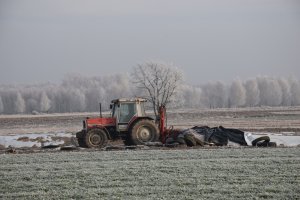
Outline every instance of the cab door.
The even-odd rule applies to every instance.
[[[133,117],[137,114],[137,111],[135,102],[129,103],[120,103],[119,107],[118,124],[118,131],[127,131],[128,125],[128,124]]]

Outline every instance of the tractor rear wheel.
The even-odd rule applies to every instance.
[[[157,142],[159,139],[159,131],[157,127],[153,121],[145,119],[142,119],[134,124],[130,129],[129,133],[130,135],[130,142],[134,145],[142,145],[148,142]]]
[[[104,130],[100,129],[93,129],[89,131],[85,134],[84,141],[85,139],[85,145],[89,148],[102,148],[106,146],[108,141],[108,139],[106,134]]]
[[[131,136],[127,136],[124,140],[123,138],[124,145],[127,146],[131,146],[133,144],[130,137]]]

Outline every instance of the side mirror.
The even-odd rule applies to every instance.
[[[110,109],[114,108],[113,107],[113,104],[110,104]]]

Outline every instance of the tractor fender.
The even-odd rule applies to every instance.
[[[96,129],[100,129],[104,130],[104,131],[106,134],[108,139],[111,140],[112,138],[109,132],[106,127],[100,125],[96,125],[98,126],[95,126],[89,130]]]
[[[134,124],[141,120],[146,119],[153,121],[154,121],[154,119],[148,116],[144,116],[146,117],[136,117],[132,120],[129,122],[128,126],[128,130],[130,130]]]

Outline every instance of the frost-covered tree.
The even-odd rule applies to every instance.
[[[39,104],[37,100],[33,98],[30,98],[26,100],[26,112],[28,113],[32,113],[34,111],[38,111],[39,109]]]
[[[15,112],[18,113],[24,113],[26,108],[25,106],[25,102],[20,92],[17,92],[15,102]]]
[[[109,105],[105,104],[106,100],[105,95],[106,97],[106,92],[104,88],[102,87],[96,87],[94,88],[89,88],[85,91],[86,101],[86,110],[90,112],[95,112],[99,110],[99,103],[101,103],[105,106],[102,106],[107,109]]]
[[[113,74],[115,75],[92,77],[87,77],[76,75],[70,75],[65,77],[60,88],[60,92],[63,88],[74,92],[74,89],[79,90],[81,94],[77,92],[74,93],[82,99],[76,103],[81,103],[81,107],[85,107],[85,111],[97,111],[99,108],[99,103],[102,103],[102,107],[104,110],[109,108],[110,101],[113,99],[123,97],[132,97],[132,92],[131,85],[128,76],[125,74]],[[75,95],[73,94],[69,92],[63,91],[56,94],[60,96],[56,98],[67,103],[74,100],[70,100],[70,96]],[[78,108],[73,108],[75,104],[74,105],[74,101],[71,106],[67,105],[64,105],[65,109],[70,110],[74,110]],[[83,106],[83,96],[80,95],[85,95],[85,106]]]
[[[85,110],[86,103],[85,102],[85,96],[83,92],[78,89],[74,88],[60,88],[55,98],[56,104],[56,109],[60,112],[81,112]]]
[[[69,90],[69,97],[72,97],[68,99],[69,101],[69,105],[70,103],[68,112],[80,112],[85,111],[86,103],[86,99],[84,93],[78,89],[71,89],[73,90]]]
[[[201,97],[202,91],[200,87],[197,87],[184,84],[182,88],[182,93],[184,101],[184,102],[183,106],[187,108],[197,108],[201,107]]]
[[[166,106],[171,101],[172,97],[176,92],[180,83],[182,80],[182,74],[177,68],[172,65],[159,62],[147,62],[143,64],[140,64],[133,68],[131,75],[133,82],[137,87],[143,89],[145,92],[145,97],[151,102],[155,116],[158,117],[159,106]]]
[[[259,101],[260,101],[259,96],[260,98],[260,91],[259,91],[257,83],[255,79],[250,79],[252,80],[247,80],[244,84],[246,95],[245,101],[245,105],[248,106],[252,107],[258,105]]]
[[[273,91],[271,92],[269,92],[269,106],[280,106],[282,101],[282,91],[280,86],[277,80],[278,79],[272,79],[270,80],[269,81],[269,91]]]
[[[44,84],[23,85],[19,84],[11,85],[0,84],[0,93],[2,106],[0,101],[0,113],[7,114],[24,113],[32,113],[32,111],[52,112],[67,112],[98,111],[100,101],[103,109],[108,109],[110,101],[115,98],[139,96],[147,96],[147,90],[144,88],[135,87],[131,80],[136,80],[136,77],[129,78],[127,74],[113,74],[115,75],[87,77],[78,75],[68,76],[64,78],[61,84],[43,83]],[[186,84],[178,84],[174,93],[168,100],[168,107],[177,108],[197,108],[201,107],[216,108],[231,106],[241,106],[242,102],[237,102],[244,98],[238,97],[242,89],[240,83],[225,84],[221,82],[211,82],[204,85],[197,87]],[[242,82],[245,89],[245,106],[257,106],[261,105],[270,106],[295,106],[300,105],[300,86],[299,79],[295,78],[285,79],[286,78],[258,77],[253,79]],[[138,74],[141,78],[145,74],[145,81],[149,76],[151,83],[163,83],[161,78],[165,71],[157,76],[160,78],[152,78],[155,73],[149,74],[152,68],[147,68],[145,72]],[[238,87],[232,91],[233,85],[238,85]],[[236,95],[233,94],[235,90]]]
[[[43,112],[48,112],[51,106],[51,102],[47,95],[45,91],[43,91],[41,95],[40,102],[40,110]]]
[[[293,78],[294,79],[290,79],[290,83],[291,91],[291,104],[292,106],[296,106],[300,105],[300,85],[299,80],[297,80]]]
[[[206,107],[213,108],[220,108],[225,107],[225,106],[227,99],[227,92],[226,87],[222,82],[218,81],[214,83],[209,83],[202,86],[201,87],[202,92],[202,96],[201,98],[203,103]]]
[[[201,86],[202,94],[200,98],[201,100],[200,99],[201,103],[205,106],[204,107],[208,108],[212,108],[212,104],[210,100],[212,96],[210,90],[211,92],[211,83],[207,83],[207,84]]]
[[[0,114],[2,114],[4,110],[4,106],[2,101],[2,97],[0,95]]]
[[[272,78],[266,77],[258,77],[257,80],[260,92],[260,105],[271,106],[278,106],[281,104],[282,100],[282,93],[281,88],[277,80]]]
[[[291,104],[291,90],[289,82],[284,78],[279,78],[278,80],[278,84],[280,85],[282,93],[282,100],[281,105],[284,106],[290,106]]]
[[[187,84],[183,84],[179,86],[178,89],[177,93],[174,95],[170,104],[170,107],[175,108],[197,108],[201,107],[201,94],[202,92],[200,87],[192,86]]]
[[[246,94],[245,89],[243,85],[240,80],[237,80],[233,81],[230,87],[229,94],[229,107],[239,107],[244,105],[246,100]]]
[[[117,75],[105,77],[105,87],[104,87],[107,92],[105,93],[107,94],[106,97],[107,97],[106,102],[108,102],[108,103],[113,99],[119,98],[122,97],[131,97],[132,95],[132,91],[130,84],[131,84],[128,76],[127,75],[115,74]]]
[[[3,108],[3,113],[6,114],[15,114],[15,103],[16,91],[14,89],[7,87],[6,88],[1,90],[0,92],[4,109]]]

